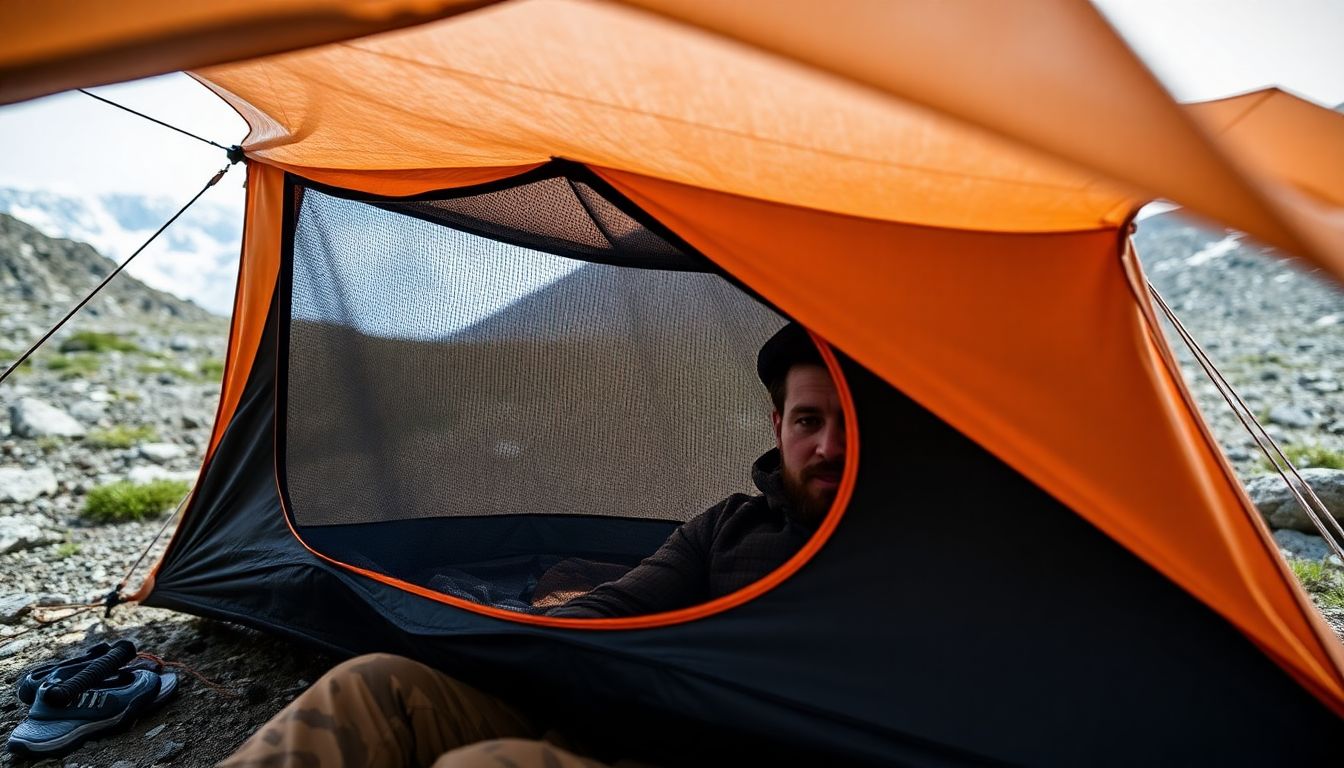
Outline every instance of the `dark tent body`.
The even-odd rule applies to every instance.
[[[144,603],[242,622],[348,653],[388,651],[423,659],[478,685],[566,714],[617,753],[664,761],[712,762],[750,753],[854,762],[925,764],[1260,764],[1288,759],[1326,759],[1344,744],[1339,719],[1223,619],[999,460],[852,360],[839,356],[861,439],[853,495],[825,545],[788,579],[742,605],[687,622],[641,629],[602,630],[525,624],[460,608],[368,577],[314,555],[308,546],[361,568],[412,574],[416,562],[463,564],[535,554],[581,554],[631,562],[653,550],[676,522],[599,515],[471,515],[304,526],[282,504],[288,378],[301,354],[293,306],[294,238],[286,237],[286,263],[247,384]],[[378,346],[393,345],[404,360],[406,343],[349,332],[342,337],[349,378],[382,378]],[[487,345],[500,334],[469,330],[439,349],[452,367],[470,359],[443,347]],[[583,280],[585,287],[555,290],[576,306],[580,295],[613,296],[615,282]],[[662,265],[616,268],[638,283]],[[552,333],[557,360],[574,356],[564,334]],[[521,302],[547,306],[539,291]],[[582,278],[589,265],[554,283]],[[538,322],[545,312],[515,311]]]

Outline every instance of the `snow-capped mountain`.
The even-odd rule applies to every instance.
[[[132,262],[127,271],[151,287],[186,298],[215,313],[225,315],[230,313],[236,278],[243,216],[240,209],[205,200],[198,201]],[[85,242],[118,263],[131,254],[182,205],[182,201],[127,194],[99,194],[75,195],[0,187],[0,210],[52,236]]]

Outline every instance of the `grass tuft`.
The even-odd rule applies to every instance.
[[[1289,559],[1289,565],[1295,576],[1305,589],[1312,591],[1326,588],[1334,584],[1334,580],[1332,570],[1324,561],[1299,559]]]
[[[155,362],[138,364],[135,368],[136,371],[143,374],[152,375],[167,373],[172,375],[177,378],[190,380],[196,378],[197,374],[181,366],[169,363]]]
[[[22,354],[22,350],[11,350],[0,347],[0,373],[6,372]],[[12,375],[16,376],[33,371],[33,359],[29,357]]]
[[[108,523],[132,521],[158,516],[174,507],[189,492],[189,484],[179,481],[159,480],[144,484],[136,484],[125,480],[93,489],[87,496],[82,516],[95,522]]]
[[[81,378],[92,376],[99,371],[100,362],[96,355],[89,353],[77,353],[64,355],[47,360],[45,365],[48,370],[60,373],[62,379]]]
[[[1324,561],[1294,559],[1289,560],[1290,567],[1299,582],[1307,592],[1311,594],[1315,600],[1323,606],[1333,608],[1344,608],[1344,581],[1334,567]]]
[[[221,380],[224,369],[224,361],[219,359],[211,358],[201,362],[200,367],[200,378],[207,380]]]
[[[81,546],[77,543],[70,541],[65,541],[58,545],[55,550],[55,556],[59,559],[65,559],[73,556],[77,554],[81,551]]]
[[[111,351],[133,352],[139,351],[139,347],[134,343],[116,334],[103,332],[80,331],[63,340],[59,348],[62,353],[75,352],[86,352],[99,353]]]
[[[141,425],[132,427],[117,425],[107,429],[96,429],[89,432],[85,439],[86,444],[99,448],[128,448],[141,442],[149,442],[157,439],[157,430],[151,425]]]
[[[1339,451],[1317,445],[1288,445],[1283,447],[1283,452],[1294,465],[1300,468],[1309,468],[1344,469],[1344,452]],[[1261,466],[1269,471],[1277,471],[1267,458],[1261,458]]]

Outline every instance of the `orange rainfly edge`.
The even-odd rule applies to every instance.
[[[247,165],[246,200],[241,251],[219,400],[211,434],[196,483],[205,473],[238,405],[251,370],[270,307],[279,271],[284,172],[250,160]],[[139,602],[152,591],[158,570],[163,561],[162,555],[149,574],[133,594],[124,599]],[[184,506],[182,518],[189,514],[195,501],[195,489]]]
[[[809,332],[835,384],[845,418],[847,458],[836,497],[817,530],[797,552],[779,567],[748,585],[726,595],[684,608],[644,615],[608,618],[571,618],[522,613],[470,601],[378,572],[347,563],[316,550],[306,542],[296,528],[280,482],[278,451],[275,469],[276,493],[281,505],[281,513],[291,534],[313,556],[363,576],[433,601],[483,615],[524,624],[586,630],[620,630],[645,629],[692,621],[725,611],[750,601],[788,580],[824,546],[838,525],[845,512],[857,481],[860,445],[858,423],[852,394],[834,352],[825,340],[814,332]]]
[[[255,162],[248,162],[247,189],[242,247],[219,405],[204,462],[207,466],[235,411],[251,370],[258,344],[264,329],[279,271],[284,173],[276,168]]]

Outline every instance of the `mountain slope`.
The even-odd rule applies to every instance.
[[[214,202],[208,195],[193,205],[132,262],[127,271],[148,285],[187,298],[219,315],[230,313],[240,247],[242,212],[236,208]],[[113,260],[123,261],[179,209],[181,201],[126,194],[63,194],[47,191],[0,188],[0,213],[7,213],[49,235],[87,243]]]
[[[7,327],[23,321],[39,324],[53,321],[82,298],[117,266],[86,243],[48,237],[33,227],[8,215],[0,214],[0,304],[5,308],[0,317]],[[145,285],[124,272],[114,280],[82,311],[89,316],[111,320],[142,322],[158,320],[187,321],[207,321],[214,317],[201,307]]]

